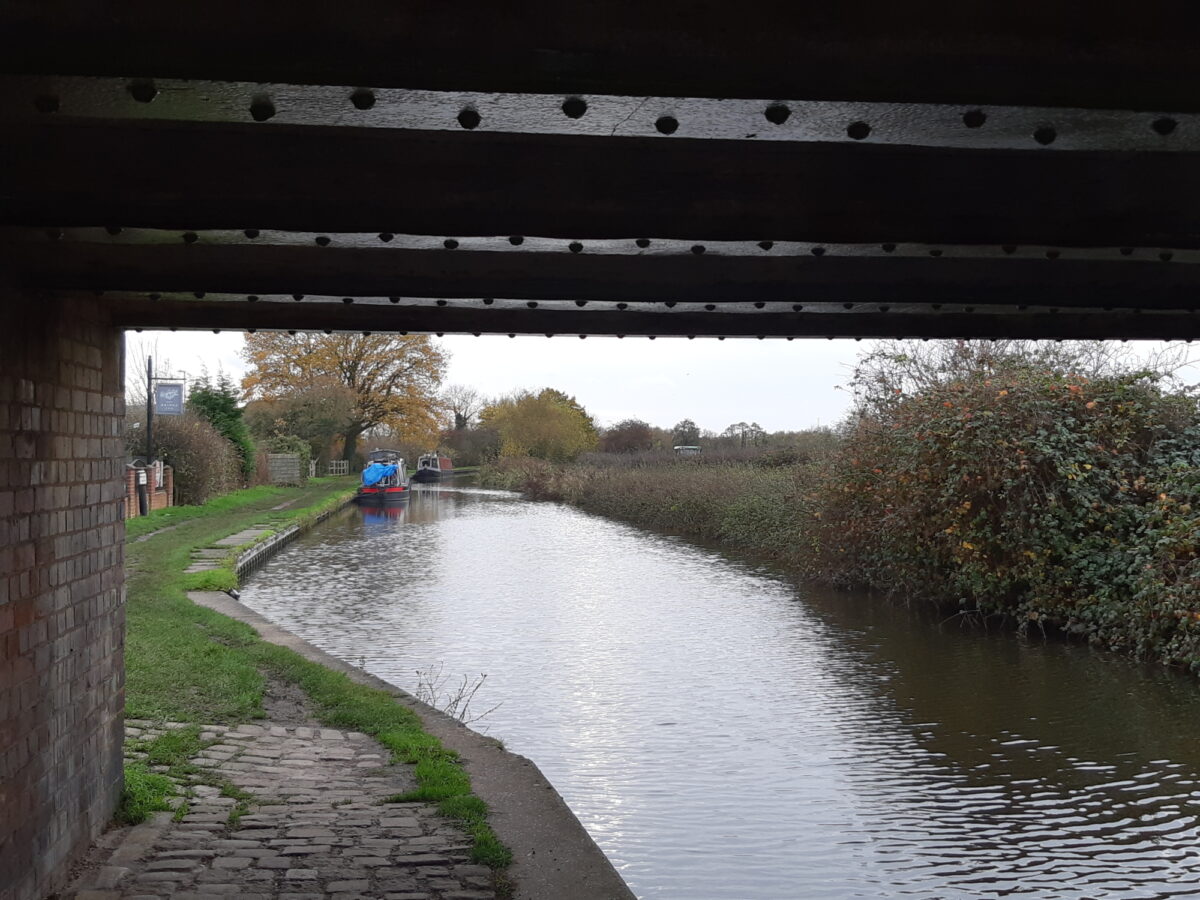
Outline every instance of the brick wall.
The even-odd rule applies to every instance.
[[[60,888],[71,860],[88,846],[110,819],[121,791],[124,615],[123,556],[122,338],[102,317],[100,301],[32,301],[0,290],[0,849],[0,900],[33,900]]]
[[[149,507],[150,511],[162,509],[173,505],[173,467],[163,465],[163,485],[152,490],[149,495]],[[140,470],[137,466],[127,465],[125,471],[124,517],[128,519],[139,515],[139,507],[137,495],[137,477]],[[154,476],[152,471],[147,471],[148,485],[154,482]]]

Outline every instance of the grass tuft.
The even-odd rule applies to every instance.
[[[116,822],[123,825],[136,825],[146,820],[153,812],[171,810],[166,798],[176,795],[175,783],[167,776],[151,772],[143,762],[126,765],[124,772],[124,787],[120,803],[115,815]]]

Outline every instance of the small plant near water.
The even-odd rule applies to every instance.
[[[471,704],[486,681],[487,675],[482,673],[473,679],[466,675],[461,675],[461,681],[452,684],[452,676],[444,671],[444,663],[440,662],[416,671],[418,682],[414,696],[422,702],[456,719],[465,725],[479,721],[501,706],[501,702],[481,712],[472,711]]]

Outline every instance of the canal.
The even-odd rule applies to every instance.
[[[242,602],[313,643],[409,691],[432,666],[457,679],[487,674],[471,708],[491,713],[473,724],[537,763],[640,898],[680,900],[768,900],[834,898],[1153,898],[1200,896],[1200,689],[1188,678],[1073,646],[970,628],[874,599],[814,589],[768,567],[554,504],[527,502],[510,493],[432,488],[415,494],[408,508],[388,513],[349,508],[262,567],[242,590]]]

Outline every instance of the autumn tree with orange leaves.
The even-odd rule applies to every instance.
[[[353,460],[360,435],[380,425],[396,431],[436,432],[439,422],[437,391],[445,372],[446,356],[428,337],[403,335],[345,335],[258,333],[247,334],[243,355],[251,368],[241,383],[249,398],[269,400],[279,399],[323,385],[340,385],[352,392],[354,404],[345,429],[344,459]]]

